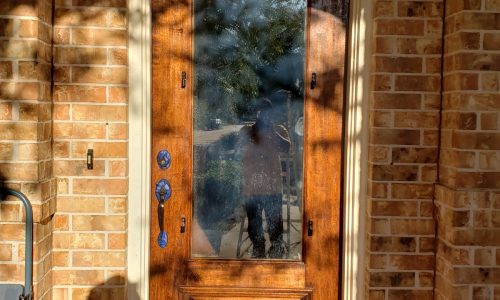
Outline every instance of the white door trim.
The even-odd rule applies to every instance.
[[[365,270],[364,259],[366,254],[365,247],[365,241],[366,229],[365,225],[366,203],[367,164],[368,158],[368,131],[370,64],[371,43],[372,1],[358,0],[351,0],[348,41],[346,100],[345,145],[344,178],[344,198],[343,241],[342,300],[364,299],[364,274]]]
[[[133,300],[140,299],[149,300],[149,269],[150,179],[151,165],[150,161],[151,113],[151,13],[149,0],[129,0],[129,165],[127,274],[128,278],[128,299]],[[349,47],[348,54],[348,69],[346,91],[346,131],[344,176],[345,180],[344,193],[343,272],[343,299],[364,299],[365,215],[366,178],[368,142],[369,60],[371,37],[371,1],[351,0],[350,22],[348,38]]]
[[[129,120],[128,137],[128,166],[129,174],[128,211],[128,235],[127,260],[128,300],[149,299],[149,258],[150,204],[150,178],[151,168],[150,164],[151,126],[151,13],[149,0],[128,0],[128,10],[129,24],[128,30],[129,38],[128,62],[129,72],[129,87],[128,116]]]

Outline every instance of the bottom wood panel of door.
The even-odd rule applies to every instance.
[[[229,300],[227,299],[236,300],[247,300],[251,299],[266,300],[280,300],[284,299],[293,300],[312,300],[312,289],[305,288],[297,289],[285,289],[263,288],[252,288],[222,287],[218,286],[214,287],[186,286],[181,286],[179,290],[181,294],[179,298],[185,300]]]

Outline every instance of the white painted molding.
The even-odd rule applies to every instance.
[[[344,179],[344,197],[343,268],[342,272],[343,276],[342,299],[347,300],[358,300],[365,299],[364,290],[364,274],[365,240],[366,230],[365,226],[367,169],[368,151],[368,121],[369,81],[370,75],[369,70],[371,37],[372,1],[354,0],[351,2],[350,17],[350,29],[348,37],[348,66],[346,98],[345,146]]]
[[[151,16],[149,0],[129,0],[128,14],[129,18],[129,49],[128,53],[129,69],[129,107],[128,111],[129,121],[129,142],[128,146],[129,182],[128,205],[128,235],[127,268],[128,286],[127,291],[129,300],[149,299],[149,261],[150,197],[150,145],[151,127],[150,123],[151,109]]]
[[[128,250],[127,254],[128,300],[149,300],[149,264],[150,184],[151,86],[151,16],[149,0],[129,0],[129,143]],[[348,38],[348,66],[346,98],[346,131],[344,176],[345,180],[344,195],[343,280],[343,299],[355,300],[364,299],[365,213],[366,178],[368,143],[368,111],[369,49],[371,38],[371,1],[351,0],[350,27]]]

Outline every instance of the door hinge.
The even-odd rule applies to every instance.
[[[184,71],[183,70],[181,77],[181,86],[182,88],[186,88],[187,82],[187,73]]]
[[[186,229],[186,219],[185,217],[181,217],[181,224],[180,233],[185,233]]]
[[[310,87],[311,89],[315,89],[317,82],[317,74],[313,72],[311,75]]]

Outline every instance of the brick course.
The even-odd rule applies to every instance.
[[[112,295],[125,295],[126,198],[127,96],[126,1],[22,1],[3,1],[0,10],[0,178],[4,185],[24,191],[33,203],[35,219],[34,279],[36,299],[60,299],[60,295],[81,299],[90,293],[94,296],[93,285],[100,285],[99,291],[106,295],[110,290]],[[9,201],[1,205],[0,224],[0,281],[22,281],[23,240],[22,209],[17,202]],[[102,257],[95,265],[102,276],[91,276],[92,281],[85,282],[85,261],[97,253],[81,252],[87,248],[105,250],[109,258]],[[95,148],[96,159],[94,171],[86,170],[85,155],[87,148]],[[58,190],[59,212],[55,215],[56,186]],[[108,222],[101,218],[109,216],[117,221]],[[70,288],[75,284],[81,287],[75,293]],[[55,74],[50,74],[53,62]],[[55,10],[54,25],[51,12]],[[77,193],[94,195],[82,197]]]
[[[438,140],[441,74],[441,31],[443,2],[437,1],[375,1],[372,65],[372,82],[370,108],[370,121],[368,229],[369,247],[367,251],[367,271],[369,278],[367,284],[367,299],[433,299],[434,250],[435,224],[433,217],[433,199],[437,170]]]
[[[20,190],[28,196],[33,204],[34,220],[34,291],[36,299],[51,299],[51,274],[52,262],[51,258],[52,228],[51,216],[54,215],[56,186],[52,170],[52,152],[51,141],[52,137],[51,92],[51,42],[52,2],[47,0],[13,1],[8,0],[2,2],[0,10],[0,163],[0,182],[5,186]],[[24,240],[23,209],[19,202],[13,199],[0,204],[0,239],[2,243],[0,247],[0,281],[23,281]]]
[[[124,1],[74,1],[56,1],[54,27],[55,38],[54,43],[54,173],[58,178],[60,185],[57,198],[57,210],[54,223],[53,260],[54,299],[124,299],[125,289],[127,210],[127,197],[128,185],[126,169],[127,161],[127,52],[126,6]],[[94,169],[88,170],[86,164],[87,149],[94,149]]]
[[[436,299],[497,299],[500,295],[498,287],[500,275],[499,259],[494,257],[500,245],[497,202],[500,194],[500,166],[497,159],[500,153],[498,120],[500,111],[500,92],[498,88],[498,73],[500,66],[498,35],[500,28],[495,20],[499,18],[498,1],[473,1],[447,1],[446,18],[444,64],[444,79],[440,168],[440,185],[437,186],[435,200],[437,209],[438,233],[438,240],[435,289]]]

